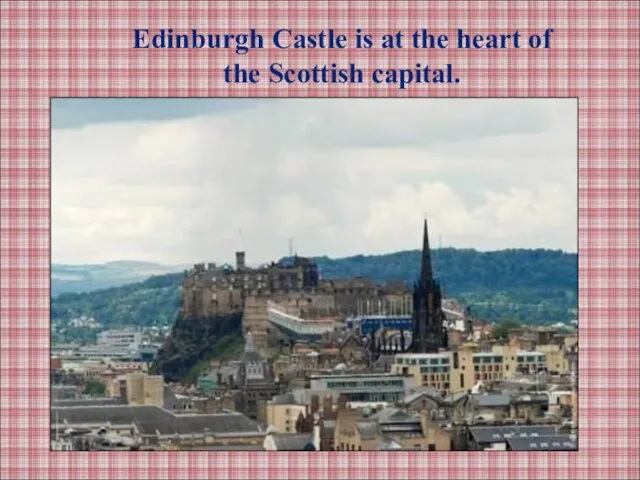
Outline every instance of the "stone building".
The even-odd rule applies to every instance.
[[[341,404],[337,417],[334,433],[335,450],[343,451],[403,450],[446,451],[451,450],[452,440],[451,435],[443,429],[432,424],[425,415],[412,415],[403,410],[396,408],[385,408],[373,413],[364,409],[350,409]]]
[[[318,275],[317,266],[309,259],[296,256],[290,265],[273,263],[256,268],[247,267],[245,252],[236,252],[236,268],[227,265],[219,266],[211,262],[205,267],[204,263],[196,264],[192,270],[185,273],[183,285],[184,296],[183,303],[183,312],[188,317],[204,317],[241,310],[244,306],[244,301],[247,296],[259,296],[291,292],[314,291],[318,285]]]
[[[64,425],[65,430],[70,428],[80,431],[91,431],[97,429],[103,429],[106,436],[117,435],[125,435],[139,445],[150,446],[164,450],[190,448],[194,446],[207,447],[219,446],[228,448],[233,445],[260,446],[264,443],[265,432],[258,424],[240,413],[227,411],[214,414],[178,414],[154,405],[109,405],[107,406],[78,406],[66,407],[52,406],[51,411],[51,429],[52,437],[58,433],[58,425]]]
[[[296,401],[292,393],[286,393],[288,394],[278,395],[267,401],[266,408],[266,421],[268,425],[272,426],[280,433],[301,433],[296,426],[301,415],[305,418],[309,413],[309,407]]]
[[[129,374],[125,376],[126,388],[126,396],[128,405],[151,405],[162,406],[164,401],[164,382],[163,377],[158,375],[136,374]]]
[[[238,397],[238,410],[242,412],[250,418],[262,421],[266,420],[267,413],[266,409],[267,401],[280,393],[280,387],[273,374],[273,370],[267,361],[262,359],[254,346],[251,331],[246,336],[245,350],[242,362],[238,372],[238,383],[240,394]]]

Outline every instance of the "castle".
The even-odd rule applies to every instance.
[[[380,311],[389,311],[398,304],[412,305],[413,318],[412,341],[409,350],[417,352],[430,352],[446,346],[447,334],[444,324],[445,317],[441,307],[442,295],[440,286],[433,276],[427,226],[425,219],[421,274],[415,285],[412,294],[404,282],[391,282],[385,285],[378,285],[370,279],[360,278],[333,280],[321,280],[317,265],[309,258],[295,256],[290,263],[272,263],[253,268],[247,266],[245,252],[236,252],[236,268],[226,265],[196,263],[193,270],[185,272],[182,312],[186,318],[202,318],[237,313],[242,315],[242,328],[244,332],[251,331],[256,347],[261,348],[267,346],[270,329],[267,314],[268,301],[274,302],[304,318],[330,317],[339,318],[361,315],[363,306],[375,305]],[[403,343],[399,350],[407,351]]]
[[[292,265],[288,265],[272,263],[255,269],[247,267],[245,261],[245,252],[236,252],[236,264],[235,269],[227,265],[218,266],[214,263],[209,263],[206,268],[204,263],[196,264],[191,272],[185,272],[183,287],[183,312],[189,317],[205,317],[242,310],[247,297],[300,292],[314,292],[318,285],[318,275],[317,266],[309,259],[296,256]]]

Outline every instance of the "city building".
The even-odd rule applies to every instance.
[[[544,354],[545,356],[545,367],[548,372],[552,372],[560,374],[565,374],[570,372],[570,363],[565,353],[564,346],[557,344],[544,344],[536,346],[536,350]]]
[[[107,330],[97,334],[97,345],[107,347],[127,349],[133,350],[137,349],[142,341],[142,333],[138,330],[131,328],[123,329]]]
[[[334,440],[335,450],[342,451],[406,450],[443,451],[451,450],[451,435],[443,429],[431,424],[425,415],[412,415],[403,410],[396,408],[387,408],[374,412],[367,409],[349,409],[345,404],[341,404],[338,413],[334,430]]]
[[[317,449],[314,443],[312,434],[305,433],[303,434],[279,433],[271,432],[266,435],[263,446],[265,451],[316,451]]]
[[[528,352],[515,350],[505,350],[502,346],[494,347],[494,352],[477,352],[476,344],[463,344],[455,350],[436,353],[405,353],[396,355],[390,370],[395,374],[412,376],[417,383],[424,386],[431,387],[446,394],[467,391],[479,382],[499,382],[506,378],[512,378],[517,372],[537,372],[543,370],[546,365],[545,354],[541,352]]]
[[[305,418],[308,414],[309,409],[307,405],[298,403],[292,393],[286,393],[288,394],[278,395],[267,401],[266,410],[266,421],[268,425],[274,427],[278,433],[299,433],[297,427],[297,423],[300,417]]]
[[[164,402],[164,381],[162,376],[156,375],[150,375],[133,373],[125,375],[126,391],[126,397],[128,405],[151,405],[162,406]]]
[[[410,377],[388,373],[379,374],[373,373],[366,373],[362,374],[326,375],[311,375],[309,382],[311,391],[331,391],[345,397],[346,401],[353,402],[388,402],[392,403],[400,401],[404,398],[405,392],[411,387],[413,383]]]
[[[153,446],[162,449],[179,449],[197,446],[227,446],[231,445],[260,446],[264,443],[265,432],[259,425],[237,412],[226,412],[215,414],[177,414],[158,406],[146,405],[109,405],[105,406],[84,406],[62,407],[53,406],[51,410],[51,428],[52,438],[59,437],[70,430],[87,433],[86,437],[75,437],[76,449],[91,449],[93,432],[102,432],[102,436],[123,436],[136,445]]]
[[[244,357],[238,369],[237,385],[240,394],[238,398],[239,402],[238,406],[238,410],[244,413],[250,418],[262,421],[266,420],[266,405],[268,400],[280,393],[281,387],[274,376],[272,366],[261,358],[253,342],[253,337],[251,331],[246,334]]]
[[[512,438],[529,439],[536,441],[544,441],[544,437],[551,438],[557,435],[557,427],[553,426],[519,426],[512,425],[508,426],[470,426],[468,431],[467,443],[466,450],[490,450],[507,451],[507,441]]]

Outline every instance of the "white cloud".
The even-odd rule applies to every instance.
[[[446,245],[484,249],[538,247],[576,250],[576,103],[569,100],[496,100],[428,99],[274,100],[215,114],[160,122],[144,121],[96,124],[52,132],[52,249],[54,262],[98,262],[129,258],[174,263],[197,261],[229,261],[237,248],[246,249],[250,264],[275,259],[287,253],[289,237],[300,254],[338,256],[419,248],[422,214],[428,212],[433,246],[441,236]]]

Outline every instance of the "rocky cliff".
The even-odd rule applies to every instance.
[[[160,350],[151,368],[151,372],[163,375],[166,381],[174,382],[183,380],[190,370],[208,357],[215,351],[216,345],[222,339],[231,335],[241,335],[242,317],[242,312],[240,311],[217,315],[213,317],[203,317],[197,318],[185,316],[181,310],[169,336]]]

